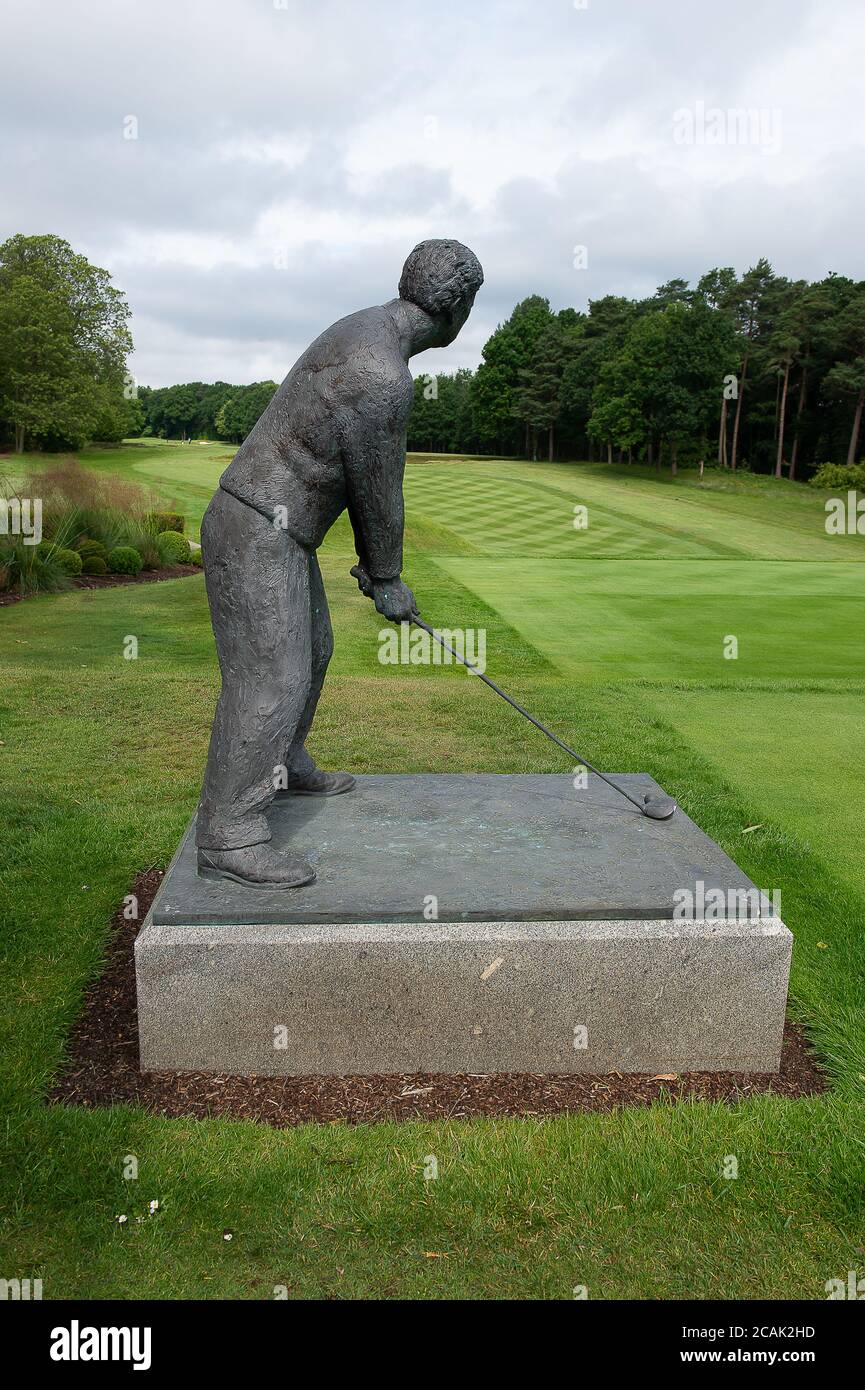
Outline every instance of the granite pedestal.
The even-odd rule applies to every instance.
[[[664,823],[645,818],[597,777],[577,791],[569,775],[367,775],[350,794],[329,799],[294,798],[275,804],[269,815],[275,845],[289,843],[313,862],[318,881],[299,890],[265,891],[197,877],[193,820],[135,943],[141,1068],[277,1075],[398,1073],[776,1071],[779,1064],[792,938],[778,916],[753,917],[756,887],[681,810]],[[633,794],[658,789],[645,774],[619,778]],[[696,908],[684,918],[674,914],[688,891]]]

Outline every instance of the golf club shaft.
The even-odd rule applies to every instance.
[[[418,616],[414,616],[411,621],[426,632],[438,642],[440,646],[464,665],[506,702],[569,755],[575,763],[586,767],[643,812],[645,808],[632,796],[569,746],[474,665],[445,642],[441,635]]]

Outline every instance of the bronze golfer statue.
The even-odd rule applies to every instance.
[[[352,775],[319,771],[305,747],[332,651],[332,631],[316,550],[340,513],[348,510],[359,560],[351,572],[384,618],[408,622],[416,611],[414,596],[401,577],[403,554],[405,436],[414,391],[407,360],[419,351],[451,344],[467,319],[484,274],[471,250],[453,240],[428,240],[413,249],[403,268],[397,299],[344,317],[319,336],[296,362],[224,474],[202,522],[201,537],[208,598],[222,676],[197,822],[198,873],[263,888],[289,888],[313,881],[315,874],[305,858],[273,849],[266,811],[277,795],[329,796],[352,791]]]

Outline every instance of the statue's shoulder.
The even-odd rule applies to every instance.
[[[357,362],[360,366],[366,361],[372,360],[383,369],[399,375],[401,367],[407,369],[399,351],[398,335],[393,319],[384,306],[371,306],[349,315],[333,324],[317,341],[328,355],[332,354],[346,364]]]
[[[399,348],[399,339],[393,319],[383,306],[372,306],[340,319],[319,335],[295,363],[273,403],[274,412],[279,409],[281,401],[302,397],[310,390],[348,420],[356,416],[400,426],[409,414],[413,398],[413,379]]]
[[[405,398],[410,406],[413,394],[413,379],[399,348],[399,340],[393,320],[384,307],[374,306],[359,311],[339,321],[319,341],[321,348],[321,363],[336,366],[343,390],[356,391],[359,399],[373,396],[380,402],[387,401],[400,412]]]

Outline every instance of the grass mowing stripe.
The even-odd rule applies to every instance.
[[[508,483],[509,514],[503,517],[501,509],[502,486],[490,477],[480,488],[466,489],[450,474],[424,475],[421,487],[410,473],[407,478],[407,492],[411,502],[425,504],[433,515],[447,515],[449,526],[480,550],[493,555],[503,550],[571,557],[608,553],[622,556],[656,552],[665,556],[672,547],[678,554],[708,558],[719,556],[744,558],[748,552],[737,546],[690,535],[654,516],[650,526],[625,514],[619,509],[591,502],[589,528],[578,531],[573,526],[573,502],[584,500],[576,488],[569,503],[554,508],[553,502],[564,497],[560,489],[522,481]],[[471,510],[466,511],[466,501],[471,501]]]

